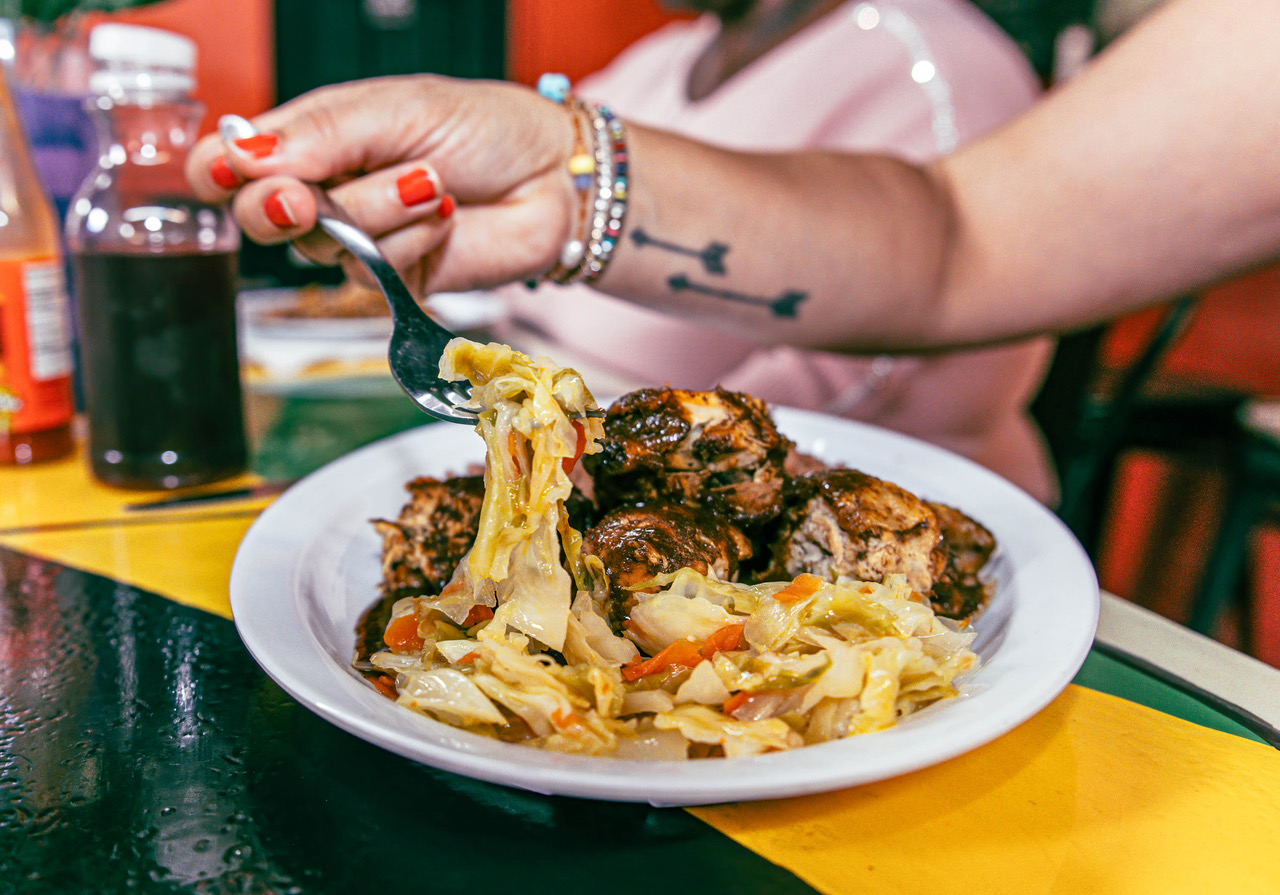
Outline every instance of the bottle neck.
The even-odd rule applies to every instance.
[[[45,194],[31,155],[25,128],[9,89],[5,71],[0,66],[0,258],[22,255],[56,254],[58,250],[57,226],[51,204]]]
[[[26,129],[18,111],[17,105],[9,88],[6,71],[0,65],[0,152],[7,167],[12,168],[16,166],[24,170],[19,173],[26,175],[28,169],[34,170],[26,135]]]
[[[85,179],[71,204],[66,223],[67,243],[74,254],[219,254],[236,252],[240,236],[226,208],[205,204],[195,196],[184,174],[185,157],[194,143],[205,107],[187,94],[163,95],[153,90],[144,96],[122,90],[90,99],[86,104],[98,131],[100,151],[98,168]]]
[[[99,97],[88,101],[88,107],[97,128],[103,168],[130,165],[151,169],[173,165],[181,166],[187,153],[196,140],[198,127],[204,111],[203,105],[184,93],[135,93],[117,97]]]

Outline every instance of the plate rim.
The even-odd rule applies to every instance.
[[[246,648],[268,676],[305,707],[348,732],[399,755],[447,771],[539,793],[664,805],[696,805],[805,795],[879,781],[948,760],[996,739],[1039,712],[1064,690],[1092,648],[1100,598],[1097,580],[1086,554],[1064,525],[1044,506],[996,474],[943,448],[874,425],[792,408],[770,408],[781,431],[790,437],[805,427],[893,444],[909,455],[933,456],[974,477],[989,492],[1037,518],[1057,535],[1057,586],[1070,592],[1080,589],[1079,602],[1053,629],[1061,659],[1058,665],[1015,687],[1008,682],[1006,669],[989,689],[982,675],[989,668],[1002,669],[1002,657],[1015,664],[1029,644],[1007,636],[1042,615],[1056,619],[1053,607],[1040,606],[1041,600],[1013,604],[1003,640],[957,700],[948,700],[903,721],[889,730],[791,751],[743,758],[669,762],[647,762],[566,755],[490,740],[410,712],[381,697],[349,669],[339,668],[317,639],[303,601],[304,559],[322,521],[317,515],[299,527],[292,514],[350,484],[352,471],[377,467],[372,461],[400,452],[409,456],[468,438],[475,439],[475,450],[457,455],[455,466],[482,455],[482,443],[469,429],[442,423],[419,427],[373,442],[321,467],[284,492],[251,525],[237,550],[230,581],[232,619]],[[262,575],[287,583],[287,599],[274,604],[254,592]],[[916,731],[926,717],[947,739],[922,751]],[[301,659],[328,663],[331,674],[305,676]],[[264,627],[278,628],[280,618],[294,623],[284,640],[265,636]],[[952,708],[952,719],[938,720],[939,712]]]

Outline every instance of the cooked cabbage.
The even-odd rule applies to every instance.
[[[840,580],[783,592],[790,582],[739,585],[685,569],[641,583],[623,637],[611,630],[601,604],[603,571],[595,557],[580,557],[580,535],[568,523],[564,503],[573,489],[567,471],[579,454],[597,452],[602,425],[584,414],[597,406],[578,374],[498,345],[455,340],[446,352],[441,375],[470,381],[486,451],[486,490],[476,542],[441,595],[398,602],[392,615],[417,617],[421,648],[379,651],[370,662],[395,677],[399,704],[438,720],[491,736],[560,751],[641,759],[752,755],[884,729],[924,705],[956,694],[955,680],[978,664],[969,646],[974,636],[937,617],[899,574],[881,583]]]

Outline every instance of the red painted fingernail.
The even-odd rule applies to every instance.
[[[271,133],[262,133],[233,141],[233,145],[238,149],[251,157],[260,159],[270,155],[276,151],[279,141],[278,135]]]
[[[414,169],[397,179],[396,185],[400,200],[406,206],[411,206],[423,203],[434,199],[437,194],[436,186],[425,169]]]
[[[454,213],[455,207],[455,202],[452,196],[447,194],[441,199],[437,213],[441,219],[446,219]]]
[[[276,192],[267,198],[263,205],[264,213],[270,222],[281,229],[286,229],[297,225],[297,220],[280,192]]]
[[[235,190],[244,183],[237,174],[232,170],[224,156],[220,156],[210,167],[210,175],[213,181],[220,187],[227,190]]]

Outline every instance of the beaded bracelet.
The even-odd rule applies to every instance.
[[[595,166],[594,153],[587,151],[587,139],[584,134],[590,127],[579,101],[573,99],[565,101],[573,113],[575,132],[575,146],[568,164],[574,187],[579,197],[579,207],[572,234],[563,247],[556,265],[544,277],[554,282],[559,282],[571,276],[581,267],[586,251],[585,241],[592,203]]]
[[[564,285],[594,281],[604,272],[620,237],[627,204],[627,154],[624,128],[621,121],[605,106],[586,102],[569,94],[568,80],[561,75],[549,74],[541,77],[537,88],[543,96],[566,105],[575,113],[575,149],[569,163],[571,175],[583,201],[574,233],[566,243],[558,263],[545,275],[545,279]],[[580,128],[584,117],[590,134],[592,150],[587,156]],[[590,217],[590,230],[585,226]]]
[[[628,163],[624,128],[621,121],[604,105],[588,105],[595,137],[596,187],[592,225],[587,244],[586,256],[576,278],[589,282],[601,276],[609,261],[620,237],[627,206]]]

